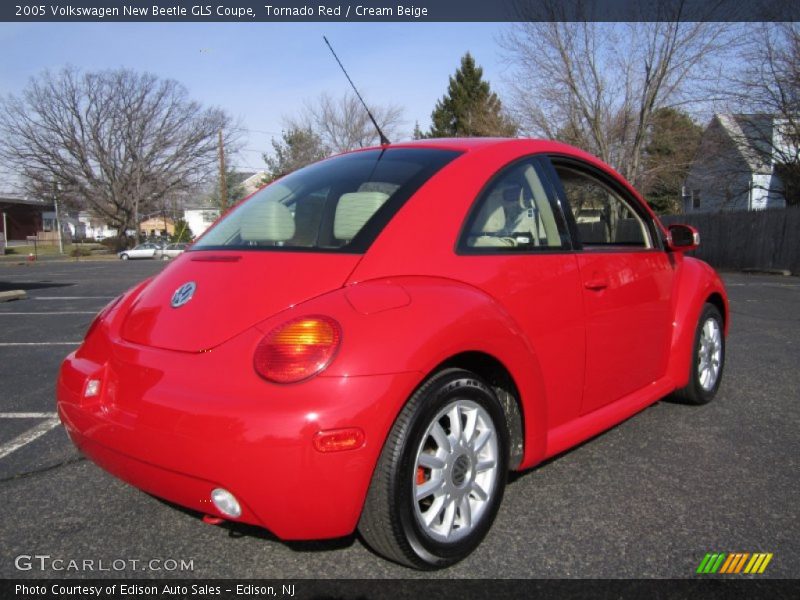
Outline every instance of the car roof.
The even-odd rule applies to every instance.
[[[484,188],[500,170],[520,159],[538,154],[573,158],[595,167],[611,176],[633,196],[647,211],[651,212],[638,193],[611,167],[584,151],[560,142],[545,140],[513,138],[438,138],[396,143],[387,148],[434,148],[457,151],[462,153],[422,186],[394,216],[373,243],[353,276],[357,279],[365,279],[410,273],[436,275],[447,274],[451,269],[451,261],[456,254],[455,249],[469,211]]]
[[[576,155],[585,158],[595,158],[589,154],[573,146],[558,141],[530,138],[465,137],[457,137],[455,138],[433,138],[398,142],[385,146],[374,146],[362,150],[370,150],[386,148],[433,148],[454,150],[462,152],[470,152],[503,146],[508,147],[516,147],[527,153],[552,153]]]
[[[529,138],[466,137],[455,138],[434,138],[404,141],[382,146],[374,146],[355,150],[355,152],[393,148],[426,148],[452,150],[463,153],[490,152],[502,149],[519,152],[520,156],[538,154],[564,155],[581,159],[604,170],[610,170],[622,178],[613,168],[601,161],[595,156],[578,148],[565,143],[552,140]]]

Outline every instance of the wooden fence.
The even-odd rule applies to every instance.
[[[700,248],[693,254],[717,268],[738,270],[747,269],[786,269],[795,274],[800,274],[800,206],[790,208],[755,211],[700,213],[662,217],[664,224],[683,223],[694,226],[699,230],[701,239]]]

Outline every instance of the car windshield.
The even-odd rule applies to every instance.
[[[265,187],[233,210],[193,245],[190,251],[218,249],[288,250],[327,252],[364,252],[406,200],[435,173],[460,154],[454,151],[426,148],[390,148],[356,152],[339,156],[305,167]]]

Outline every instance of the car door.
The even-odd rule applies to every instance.
[[[141,244],[133,249],[131,252],[131,256],[135,258],[145,258],[152,257],[156,248],[151,244]]]
[[[463,228],[455,264],[449,269],[460,278],[487,292],[503,306],[523,332],[534,353],[540,369],[547,401],[547,424],[551,429],[567,423],[579,415],[583,393],[584,347],[585,339],[580,275],[566,219],[538,157],[526,157],[502,168],[491,178],[474,203]]]
[[[586,363],[582,415],[642,390],[665,375],[671,331],[670,296],[673,270],[652,217],[632,194],[612,175],[574,158],[551,157],[552,170],[570,213],[574,234],[581,246],[577,255],[582,287],[586,327]]]

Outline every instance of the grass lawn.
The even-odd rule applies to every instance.
[[[0,255],[0,259],[13,260],[27,259],[29,255],[34,254],[41,258],[56,257],[60,255],[58,245],[44,244],[37,244],[35,249],[33,244],[26,245],[17,245],[6,247],[5,256]],[[74,244],[70,243],[66,243],[63,247],[63,256],[66,258],[87,258],[91,256],[93,258],[109,256],[116,258],[115,254],[110,250],[101,244],[97,243]]]

